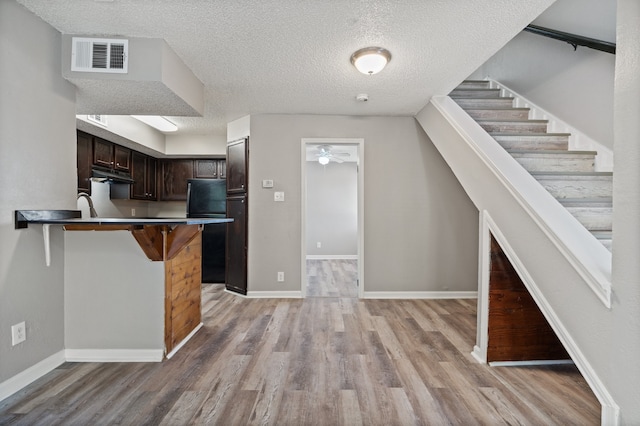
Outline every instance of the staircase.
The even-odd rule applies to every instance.
[[[547,120],[529,119],[529,108],[519,108],[513,107],[514,98],[502,96],[500,89],[490,87],[490,81],[465,81],[448,95],[463,109],[486,131],[587,229],[606,247],[611,251],[612,207],[612,172],[595,172],[595,151],[571,151],[568,148],[570,133],[547,133]]]

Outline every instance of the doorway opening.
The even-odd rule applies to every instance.
[[[363,267],[363,254],[364,146],[364,139],[338,138],[304,138],[301,145],[302,183],[301,207],[302,211],[301,248],[302,260],[301,293],[303,297],[363,297],[364,292]]]

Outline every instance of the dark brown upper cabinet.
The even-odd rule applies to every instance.
[[[226,161],[223,159],[195,159],[195,178],[201,178],[222,179],[226,177]]]
[[[77,192],[85,192],[91,195],[91,168],[93,160],[93,136],[81,131],[77,131]]]
[[[93,150],[93,164],[97,166],[104,167],[110,169],[126,172],[130,172],[131,168],[131,150],[98,137],[94,137]]]
[[[194,160],[190,159],[170,159],[161,161],[161,169],[160,173],[161,179],[160,201],[185,201],[187,197],[187,180],[194,177]]]
[[[246,192],[248,188],[247,180],[248,148],[248,139],[242,139],[237,141],[231,142],[227,145],[227,163],[226,161],[227,191],[229,194]]]
[[[157,168],[157,160],[154,158],[138,152],[134,150],[131,155],[131,174],[134,181],[130,189],[130,199],[147,200],[156,201],[158,196],[156,190]]]

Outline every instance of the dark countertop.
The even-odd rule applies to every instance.
[[[200,225],[233,222],[233,219],[227,218],[157,218],[135,217],[111,218],[98,217],[90,218],[82,218],[80,210],[17,210],[15,213],[15,228],[18,229],[27,227],[29,223],[59,225]]]

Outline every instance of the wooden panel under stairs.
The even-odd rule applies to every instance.
[[[547,321],[494,237],[491,236],[491,254],[490,259],[488,339],[487,362],[510,361],[563,360],[570,358],[560,341]]]

